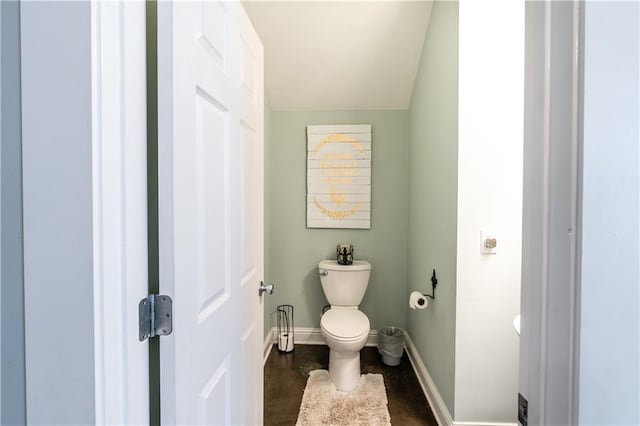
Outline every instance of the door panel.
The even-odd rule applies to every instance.
[[[263,274],[263,146],[263,56],[262,46],[239,2],[158,3],[159,131],[160,291],[174,297],[174,333],[161,341],[161,414],[163,423],[194,424],[258,424],[262,422],[262,367],[261,358],[262,302],[257,289]]]

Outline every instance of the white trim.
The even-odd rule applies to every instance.
[[[322,335],[322,332],[320,328],[306,327],[294,327],[294,343],[302,345],[327,345]],[[373,346],[377,346],[377,330],[370,330],[365,346],[369,347]],[[276,327],[273,327],[265,339],[271,336],[271,343],[275,343],[276,336],[277,334]],[[265,340],[265,345],[267,344]]]
[[[436,420],[439,425],[454,426],[516,426],[516,423],[480,422],[462,422],[454,421],[446,405],[421,358],[409,334],[405,330],[405,348],[411,364]]]
[[[516,426],[516,423],[478,422],[455,422],[452,417],[428,372],[415,346],[408,333],[404,330],[405,340],[405,349],[418,380],[436,420],[439,425],[454,426]],[[326,345],[320,328],[306,327],[294,327],[294,338],[295,344],[304,345]],[[272,327],[266,335],[264,342],[264,363],[269,355],[272,345],[275,344],[276,333],[276,327]],[[367,342],[364,346],[373,347],[377,346],[377,330],[371,330],[369,334]]]
[[[147,249],[146,102],[145,24],[146,14],[144,3],[106,3],[94,1],[91,6],[92,140],[93,268],[94,312],[95,424],[135,424],[148,422],[149,416],[148,344],[137,342],[137,302],[148,292]]]
[[[436,421],[439,425],[454,426],[516,426],[516,423],[478,422],[458,422],[454,421],[449,410],[428,371],[417,349],[406,330],[404,333],[404,347],[406,351],[421,388],[428,401]]]
[[[517,423],[477,422],[458,422],[454,421],[425,366],[415,346],[408,333],[404,330],[405,340],[405,350],[425,396],[438,424],[449,426],[517,426]],[[294,327],[294,338],[295,344],[304,345],[326,345],[320,328],[306,327]],[[263,363],[265,363],[277,335],[276,327],[272,327],[266,335],[264,342],[264,358]],[[377,330],[371,330],[369,334],[367,342],[364,346],[371,347],[377,346]]]
[[[298,327],[294,327],[294,344],[309,345],[327,345],[322,335],[321,328]],[[274,342],[277,335],[275,329],[273,334],[274,338]]]
[[[263,366],[265,365],[268,357],[271,351],[271,349],[274,343],[274,330],[275,329],[271,328],[265,337],[264,341],[263,350]]]
[[[533,424],[573,424],[577,422],[578,397],[577,392],[579,349],[580,253],[579,249],[581,211],[579,177],[581,172],[580,135],[580,61],[584,51],[580,43],[580,31],[584,23],[580,1],[567,2],[527,2],[525,16],[526,24],[525,111],[523,219],[523,231],[520,353],[518,390],[528,401],[528,423]],[[556,91],[555,87],[566,87],[567,91]],[[551,309],[550,300],[557,308]],[[553,285],[560,282],[567,285]]]
[[[454,424],[453,419],[447,408],[445,403],[438,391],[412,340],[405,330],[405,349],[419,382],[433,413],[437,423],[440,425],[445,425],[449,426]]]

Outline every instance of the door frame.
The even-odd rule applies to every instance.
[[[94,277],[94,313],[96,384],[96,424],[135,424],[149,422],[149,344],[138,340],[138,302],[148,294],[147,171],[146,22],[146,4],[142,2],[113,2],[93,1],[92,6],[92,47],[93,135],[92,139],[93,159]]]
[[[21,2],[21,31],[24,224],[26,414],[28,423],[144,424],[149,422],[148,343],[138,341],[138,301],[147,295],[147,232],[145,2],[104,2],[95,1],[61,4]]]
[[[543,87],[544,99],[532,98],[530,93],[527,101],[526,132],[544,131],[542,152],[525,151],[525,173],[541,169],[545,172],[533,177],[534,192],[525,186],[525,205],[525,226],[539,224],[544,231],[542,241],[523,240],[523,314],[521,346],[520,390],[529,400],[529,418],[532,423],[550,421],[548,415],[552,410],[549,399],[558,390],[570,403],[563,412],[569,424],[577,420],[579,309],[579,256],[578,252],[580,215],[580,138],[576,128],[580,117],[580,72],[579,61],[582,48],[578,42],[571,64],[559,64],[552,51],[556,37],[570,42],[569,46],[576,47],[583,21],[579,2],[570,3],[573,12],[560,22],[553,13],[563,4],[527,2],[526,18],[528,24],[544,30],[540,39],[530,38],[537,35],[528,31],[525,58],[533,60],[534,68],[542,71],[538,75],[528,74],[526,84],[529,89]],[[130,334],[124,330],[138,314],[132,312],[129,301],[114,294],[109,273],[112,266],[122,267],[123,249],[129,238],[140,239],[140,235],[130,235],[131,228],[123,229],[122,222],[107,220],[115,211],[125,215],[140,200],[123,197],[123,185],[134,180],[146,187],[146,170],[129,169],[130,153],[122,148],[127,136],[143,137],[146,145],[146,117],[139,122],[141,128],[133,129],[122,125],[122,119],[132,112],[131,107],[146,103],[145,83],[145,26],[144,3],[91,3],[91,47],[89,57],[91,64],[93,97],[90,105],[94,122],[91,138],[94,155],[91,164],[70,164],[68,167],[80,169],[90,167],[93,193],[91,203],[94,227],[92,237],[94,265],[93,298],[80,302],[93,305],[93,333],[95,354],[78,354],[94,363],[95,423],[138,423],[133,418],[148,418],[148,383],[147,344],[130,345]],[[549,283],[555,272],[548,268],[552,238],[550,222],[555,215],[566,215],[575,226],[573,237],[568,248],[569,261],[560,273],[571,276],[570,297],[567,304],[568,314],[560,318],[555,317],[548,303],[558,289]],[[549,156],[557,129],[550,127],[551,110],[557,100],[567,108],[569,131],[572,135],[571,156],[565,160],[572,185],[567,195],[570,202],[561,206],[551,203],[554,179]],[[550,350],[548,330],[557,324],[571,335],[561,351]],[[143,405],[140,396],[121,392],[133,376],[147,385]],[[556,380],[538,373],[557,360],[565,364],[567,374]],[[550,97],[553,84],[567,84],[574,90],[569,100]],[[539,265],[548,274],[535,282],[527,275],[525,265],[531,268]],[[27,369],[38,360],[38,347],[26,346]],[[142,93],[132,90],[132,80],[123,78],[125,72],[141,79]],[[32,311],[34,292],[25,292],[25,311]],[[37,118],[28,107],[24,112],[27,124]],[[37,75],[23,76],[22,86],[27,88]],[[27,328],[24,335],[28,341],[34,339],[31,328]],[[31,257],[32,246],[25,245],[25,260]],[[106,168],[114,160],[121,166],[114,169]],[[72,407],[57,406],[48,409],[63,411]],[[563,75],[561,66],[571,66],[570,72]],[[146,192],[142,198],[146,222]],[[23,179],[35,170],[26,168]],[[71,212],[78,206],[69,204],[66,208]],[[55,110],[55,98],[47,102]],[[109,144],[114,138],[120,141],[120,145]],[[44,289],[45,283],[30,283]],[[136,417],[134,409],[146,414]],[[112,125],[117,125],[120,132],[113,132]],[[122,297],[124,289],[120,286],[118,294]],[[114,320],[120,327],[110,328]],[[40,391],[31,387],[28,393]],[[145,269],[148,262],[140,260]],[[529,139],[530,150],[534,139]]]
[[[530,424],[576,424],[578,420],[578,389],[579,369],[581,239],[582,195],[582,137],[581,133],[582,111],[583,6],[580,1],[556,2],[548,0],[543,2],[526,1],[525,20],[525,109],[523,231],[520,356],[519,371],[519,393],[528,400],[528,420]]]

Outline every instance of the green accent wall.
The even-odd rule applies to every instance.
[[[428,309],[420,311],[406,309],[409,334],[445,402],[450,413],[454,413],[456,288],[458,145],[458,2],[434,2],[431,16],[410,106],[409,175],[408,291],[431,292],[430,278],[432,269],[436,269],[439,281],[436,293],[437,300],[431,302]]]
[[[0,246],[0,280],[2,284],[0,288],[0,378],[0,404],[1,408],[0,425],[17,425],[26,424],[26,387],[24,317],[24,282],[22,186],[22,127],[21,94],[20,23],[20,2],[1,2],[1,35],[0,106],[1,124],[0,147],[1,169],[0,202],[1,231]]]
[[[264,204],[264,246],[265,250],[264,257],[264,276],[267,283],[270,281],[268,279],[270,267],[267,256],[266,248],[268,247],[270,231],[268,219],[271,216],[268,211],[268,191],[270,179],[269,166],[267,159],[269,150],[273,149],[271,136],[272,132],[272,113],[268,96],[265,89],[264,96],[264,186]],[[266,295],[263,299],[264,301],[264,336],[266,337],[272,326],[269,321],[270,312],[275,311],[277,305],[275,301],[275,297]],[[275,289],[279,292],[279,288]]]
[[[316,267],[319,260],[335,258],[336,244],[351,242],[355,248],[355,258],[371,261],[372,271],[368,289],[360,308],[370,318],[372,330],[387,325],[406,327],[407,284],[408,178],[409,111],[270,112],[265,107],[265,277],[266,281],[275,283],[275,293],[265,301],[265,335],[275,323],[274,310],[278,304],[293,304],[296,327],[319,327],[322,309],[327,303],[322,291]],[[306,126],[312,124],[372,124],[372,213],[370,230],[330,229],[306,229]]]

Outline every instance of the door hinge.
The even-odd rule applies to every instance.
[[[172,299],[166,295],[158,295],[150,294],[139,302],[139,340],[143,341],[154,336],[167,335],[171,334],[172,330]]]

